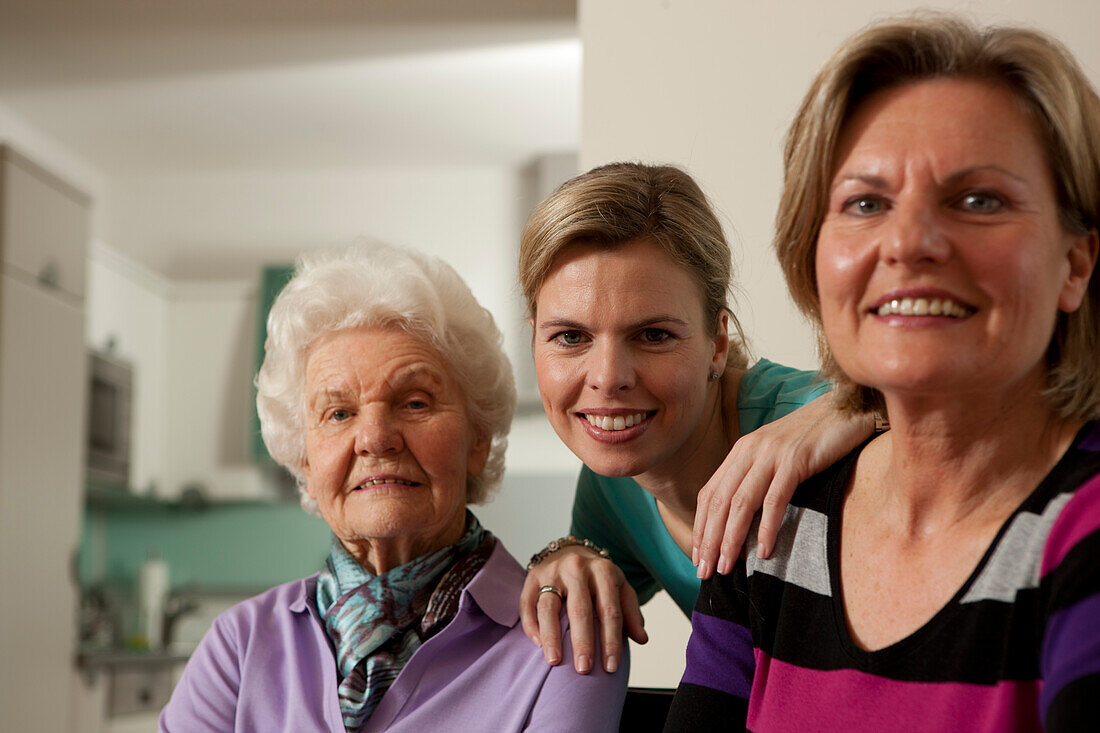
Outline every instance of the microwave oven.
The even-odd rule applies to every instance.
[[[86,472],[89,482],[100,486],[129,489],[131,418],[133,379],[133,369],[129,364],[110,355],[94,351],[89,353],[89,375]]]

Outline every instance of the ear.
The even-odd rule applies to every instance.
[[[727,363],[730,340],[728,332],[729,322],[729,313],[724,309],[719,312],[718,322],[714,336],[714,351],[711,364],[711,371],[720,375],[724,373]]]
[[[311,498],[316,498],[313,496],[312,485],[310,479],[310,469],[308,459],[304,454],[300,462],[300,471],[305,480],[305,486],[307,492]]]
[[[484,469],[488,458],[491,446],[490,438],[478,436],[472,445],[468,455],[467,470],[467,475],[471,477],[476,477],[480,475]]]
[[[1099,245],[1097,229],[1093,228],[1086,234],[1075,236],[1066,255],[1069,265],[1069,271],[1063,285],[1058,302],[1059,309],[1067,313],[1074,312],[1079,308],[1086,293],[1097,262]]]

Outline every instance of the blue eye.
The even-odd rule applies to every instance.
[[[417,399],[408,401],[405,406],[414,410],[423,410],[428,408],[428,403],[424,400]]]
[[[338,409],[331,412],[329,420],[333,422],[343,422],[351,417],[351,411],[344,409]]]
[[[583,334],[579,331],[562,331],[552,338],[560,344],[567,346],[572,346],[579,345],[583,340]]]
[[[861,195],[848,200],[844,206],[844,210],[859,216],[871,216],[876,215],[886,210],[887,206],[884,200],[875,196],[871,196]]]
[[[958,205],[964,210],[977,213],[994,213],[1001,210],[1005,204],[1003,198],[985,191],[977,191],[964,194],[959,200]]]

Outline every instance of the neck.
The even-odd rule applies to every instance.
[[[866,487],[877,487],[882,509],[913,536],[924,536],[963,519],[988,517],[990,521],[1001,521],[1027,496],[1064,453],[1083,421],[1058,418],[1035,384],[1007,393],[941,397],[886,396],[891,430],[867,448],[873,475],[863,474],[873,481],[861,483]]]
[[[339,537],[345,548],[361,566],[374,575],[381,575],[424,555],[430,554],[445,547],[457,543],[463,535],[465,528],[465,511],[458,513],[457,519],[451,521],[442,532],[427,534],[409,534],[390,537],[352,538]]]

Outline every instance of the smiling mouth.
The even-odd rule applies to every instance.
[[[905,297],[890,300],[884,303],[874,310],[877,315],[882,316],[899,315],[906,316],[937,316],[960,319],[965,318],[973,314],[976,309],[961,304],[950,299],[943,298]]]
[[[399,485],[412,487],[419,486],[418,482],[395,478],[382,478],[378,479],[370,479],[362,483],[355,488],[361,489],[373,486],[386,485]]]
[[[586,420],[594,427],[607,431],[620,431],[638,425],[642,423],[656,412],[641,412],[626,415],[606,416],[600,416],[584,413],[578,413],[579,416]]]

